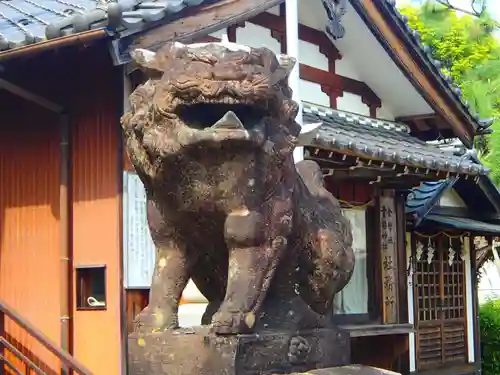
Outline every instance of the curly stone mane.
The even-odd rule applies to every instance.
[[[285,56],[280,62],[269,49],[232,50],[219,44],[197,45],[169,44],[152,57],[148,51],[138,50],[133,53],[136,62],[146,74],[148,80],[130,95],[130,112],[123,116],[122,122],[125,136],[133,165],[143,174],[153,181],[161,170],[163,158],[183,151],[183,147],[200,142],[217,143],[225,139],[252,140],[257,147],[265,141],[277,158],[283,161],[293,151],[300,129],[295,120],[299,106],[292,99],[292,92],[287,83],[288,75],[295,62]],[[229,126],[233,128],[221,133],[212,131],[216,122],[229,110],[233,110],[246,131],[241,131],[236,123]],[[261,126],[251,127],[257,118],[263,120]]]

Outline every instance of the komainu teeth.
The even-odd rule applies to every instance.
[[[229,129],[233,130],[241,129],[245,129],[242,123],[233,111],[228,111],[223,117],[212,126],[213,129]]]

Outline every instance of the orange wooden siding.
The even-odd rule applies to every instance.
[[[59,249],[59,140],[56,116],[25,101],[17,100],[4,93],[0,98],[3,107],[0,121],[0,298],[20,313],[56,343],[60,343],[60,332]],[[49,374],[59,372],[59,362],[52,354],[38,344],[23,330],[7,318],[6,333],[22,352],[30,354],[32,359]],[[25,374],[25,369],[21,364],[19,368]]]
[[[73,355],[97,375],[117,375],[121,373],[122,359],[121,316],[121,166],[119,116],[123,98],[121,69],[113,66],[106,45],[72,51],[66,50],[64,55],[47,54],[33,62],[34,66],[10,72],[9,78],[23,87],[64,105],[68,112],[72,134],[71,155],[71,241],[73,266],[106,265],[106,286],[107,308],[99,311],[76,311],[75,271],[73,272],[72,325]],[[22,99],[9,96],[10,103],[5,101],[4,94],[0,91],[0,201],[0,298],[3,298],[56,343],[60,344],[59,221],[59,141],[57,116]],[[24,336],[19,339],[30,349],[35,345]],[[52,360],[54,371],[59,371],[59,365]]]
[[[74,303],[74,356],[97,375],[121,374],[121,341],[120,320],[121,272],[120,232],[121,212],[121,154],[118,149],[121,139],[118,119],[122,96],[119,90],[121,77],[117,68],[107,65],[99,68],[98,83],[94,81],[80,93],[81,96],[72,114],[73,140],[73,216],[73,258],[75,267],[81,266],[106,265],[106,293],[107,305],[106,310],[94,311],[77,311]]]

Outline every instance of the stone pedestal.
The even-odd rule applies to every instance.
[[[373,367],[369,366],[357,365],[350,365],[346,366],[331,368],[327,368],[315,370],[303,373],[294,373],[288,375],[399,375],[401,374],[387,370]]]
[[[298,332],[274,331],[261,332],[257,334],[218,336],[209,334],[208,327],[200,327],[192,330],[182,329],[167,332],[143,334],[134,333],[129,336],[129,375],[253,375],[284,374],[345,365],[350,362],[349,333],[336,329],[318,329]]]

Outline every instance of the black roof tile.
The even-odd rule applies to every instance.
[[[322,122],[311,145],[321,148],[353,152],[361,157],[414,167],[460,174],[477,175],[487,174],[488,170],[481,164],[471,159],[468,154],[460,156],[420,140],[410,135],[408,127],[404,124],[367,117],[351,113],[305,105],[303,111],[304,122]]]
[[[200,5],[204,0],[158,0],[154,1],[132,0],[119,0],[115,1],[97,0],[0,0],[0,51],[3,51],[36,43],[42,41],[89,30],[103,28],[112,31],[141,28],[145,23],[158,21],[191,6]]]
[[[405,213],[414,215],[416,217],[424,215],[431,209],[447,188],[452,186],[456,182],[456,178],[448,178],[450,179],[435,181],[424,181],[417,187],[410,189],[405,205]]]

